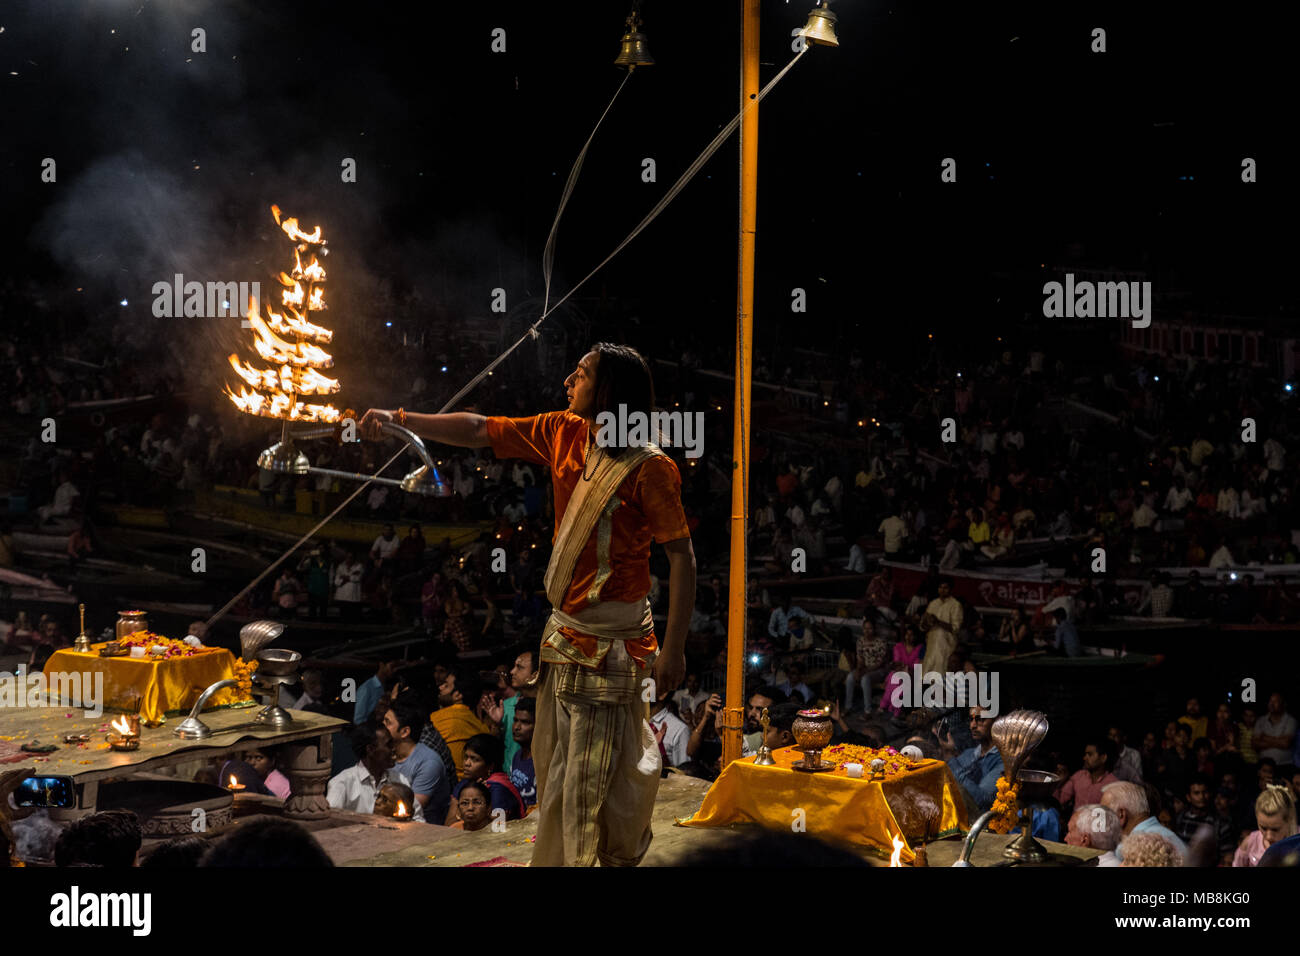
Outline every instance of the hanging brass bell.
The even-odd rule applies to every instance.
[[[619,66],[626,67],[631,73],[636,67],[654,65],[655,61],[649,54],[646,44],[646,35],[640,31],[640,16],[634,13],[627,18],[625,25],[625,30],[621,43],[621,50],[614,63]]]
[[[806,24],[797,34],[816,44],[838,47],[839,43],[834,28],[837,17],[826,5],[824,1],[811,11]]]

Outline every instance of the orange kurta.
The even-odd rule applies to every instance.
[[[611,515],[610,574],[600,591],[600,601],[634,602],[645,598],[649,590],[650,578],[648,560],[652,540],[662,543],[690,536],[681,502],[681,479],[676,465],[668,456],[655,455],[631,471],[615,492],[622,503]],[[487,432],[495,455],[505,458],[519,458],[549,467],[554,491],[555,527],[560,527],[567,504],[582,476],[589,433],[588,422],[574,414],[561,410],[527,418],[488,417]],[[560,610],[573,615],[590,605],[588,594],[598,574],[597,535],[593,533],[580,555]],[[563,627],[557,632],[587,659],[596,656],[598,639]],[[653,633],[640,640],[625,642],[629,655],[641,662],[659,648]]]

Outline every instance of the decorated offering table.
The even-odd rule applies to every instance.
[[[806,754],[795,746],[771,751],[772,765],[758,765],[753,757],[740,758],[728,765],[710,788],[698,813],[680,823],[684,826],[713,827],[748,821],[787,831],[796,826],[826,842],[846,842],[870,847],[907,863],[913,862],[916,847],[923,842],[961,834],[968,825],[961,790],[943,761],[916,759],[893,750],[844,745],[822,750],[823,763],[832,765],[816,773],[796,768]],[[872,761],[881,760],[873,773]]]
[[[139,647],[144,653],[139,656],[104,656],[100,653],[108,644],[94,644],[88,653],[69,648],[56,651],[48,660],[44,669],[48,686],[58,688],[57,675],[80,674],[85,699],[86,674],[95,682],[97,673],[103,675],[103,707],[107,710],[135,712],[148,724],[160,723],[169,714],[188,712],[204,689],[217,681],[236,678],[236,659],[224,648],[194,647],[141,631],[121,643],[125,647]],[[236,695],[234,688],[222,688],[207,702],[212,706],[234,703]],[[149,648],[163,649],[151,654]]]

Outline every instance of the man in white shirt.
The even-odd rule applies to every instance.
[[[1114,852],[1123,836],[1123,830],[1119,816],[1112,810],[1100,804],[1088,804],[1077,807],[1070,818],[1065,842],[1071,846],[1099,849],[1104,851],[1095,864],[1100,867],[1118,867],[1121,861]]]
[[[945,579],[938,583],[938,596],[927,605],[922,621],[928,628],[926,635],[926,652],[923,662],[923,672],[946,672],[949,657],[956,644],[956,635],[963,623],[963,611],[960,602],[951,595],[951,583]]]
[[[1236,560],[1229,549],[1227,543],[1223,542],[1215,551],[1209,560],[1208,565],[1211,570],[1216,570],[1223,567],[1232,567],[1236,565]]]
[[[394,762],[390,736],[384,727],[366,723],[354,727],[352,742],[354,750],[362,756],[356,765],[331,778],[327,787],[327,802],[331,808],[367,814],[373,813],[376,799],[381,788],[387,783],[400,783],[410,788],[410,780],[403,774],[392,770]],[[412,819],[420,822],[424,821],[422,804],[415,800]]]
[[[52,517],[69,515],[76,500],[80,495],[79,491],[66,474],[62,475],[62,481],[56,490],[51,505],[39,507],[38,512],[42,524]]]
[[[660,743],[667,765],[678,766],[687,760],[687,746],[691,733],[686,724],[672,713],[666,698],[652,701],[650,723],[656,739]]]
[[[847,564],[845,565],[844,570],[860,574],[866,574],[865,549],[865,539],[859,538],[851,547]]]
[[[396,538],[394,526],[386,523],[383,534],[376,538],[371,550],[370,555],[377,566],[392,558],[399,549],[401,542]]]
[[[672,698],[678,709],[679,713],[693,713],[701,702],[708,699],[709,693],[701,689],[699,685],[699,677],[697,673],[688,673],[686,680],[686,686],[673,693]]]
[[[1176,478],[1173,486],[1169,489],[1165,501],[1165,510],[1173,514],[1181,514],[1194,500],[1194,494],[1186,485],[1185,479],[1181,475]]]
[[[1157,513],[1152,506],[1150,495],[1143,495],[1141,503],[1134,511],[1132,520],[1133,528],[1139,530],[1150,528],[1157,518]]]

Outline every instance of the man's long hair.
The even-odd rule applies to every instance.
[[[594,386],[593,418],[604,412],[609,412],[617,418],[620,404],[630,413],[639,411],[646,415],[649,422],[654,422],[655,394],[652,375],[648,362],[638,351],[629,346],[598,341],[589,350],[598,355]],[[625,451],[625,447],[612,443],[603,450],[616,459]],[[649,440],[658,444],[659,439],[652,426]]]

